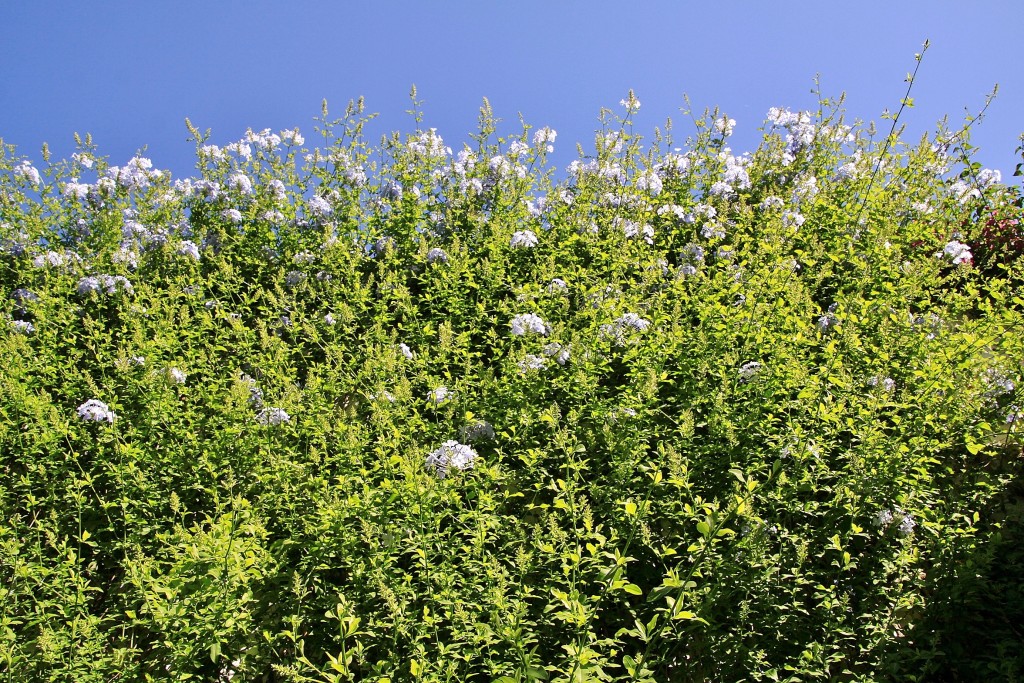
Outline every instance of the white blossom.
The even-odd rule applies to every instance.
[[[113,423],[117,417],[115,413],[104,403],[96,399],[91,399],[77,407],[77,412],[80,418],[86,421]]]
[[[510,247],[513,249],[522,249],[535,247],[539,243],[536,234],[529,230],[524,230],[515,232],[512,237],[510,243]]]
[[[484,420],[478,420],[462,428],[462,436],[466,441],[473,442],[487,440],[493,440],[495,437],[495,431],[492,425],[488,422]]]
[[[187,375],[183,371],[175,367],[173,367],[168,370],[168,376],[171,382],[175,384],[184,384],[187,379]]]
[[[473,468],[478,457],[476,452],[469,446],[460,443],[454,440],[449,440],[436,450],[430,453],[426,459],[426,465],[434,469],[439,478],[444,479],[447,475],[450,469],[456,469],[462,471]]]
[[[761,363],[754,361],[746,363],[739,368],[738,373],[742,381],[746,381],[757,375],[761,369]]]
[[[444,386],[439,386],[428,393],[428,400],[436,405],[439,405],[448,401],[452,400],[453,396],[451,392]]]
[[[544,357],[533,354],[529,354],[517,363],[520,373],[525,374],[534,371],[538,371],[545,368],[547,364],[547,361]]]
[[[529,333],[535,333],[541,335],[547,335],[547,327],[543,320],[536,314],[532,313],[516,315],[511,322],[511,331],[514,336],[523,336]]]
[[[282,408],[266,408],[261,410],[257,417],[257,421],[263,425],[278,426],[291,420],[291,416]]]

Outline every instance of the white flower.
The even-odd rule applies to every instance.
[[[881,384],[885,392],[890,393],[895,389],[895,380],[889,377],[880,378],[877,375],[870,378],[867,382],[869,386],[877,386]]]
[[[109,295],[113,295],[120,290],[130,293],[134,291],[130,282],[122,276],[101,275],[97,276],[89,276],[80,280],[78,284],[78,290],[79,294],[86,295],[92,292],[104,292]]]
[[[406,359],[411,360],[414,358],[414,354],[408,345],[404,343],[400,343],[398,346],[399,350]]]
[[[529,230],[515,232],[511,238],[510,247],[514,249],[527,248],[535,247],[538,243],[538,239],[535,233]]]
[[[48,251],[44,254],[36,256],[33,260],[33,267],[37,268],[58,267],[70,266],[74,263],[81,262],[82,258],[73,252],[62,253],[53,251]]]
[[[307,203],[308,210],[311,215],[317,217],[322,217],[330,215],[332,212],[332,208],[329,202],[322,197],[314,196],[309,199]]]
[[[169,379],[175,384],[183,384],[186,382],[187,376],[183,371],[177,368],[169,368],[168,373]]]
[[[492,425],[484,420],[479,420],[462,428],[462,436],[466,441],[473,442],[485,440],[491,440],[495,438],[495,431]]]
[[[721,118],[715,120],[714,126],[717,131],[725,137],[727,137],[731,135],[736,124],[735,120],[723,115]]]
[[[230,208],[231,209],[226,209],[220,213],[225,219],[233,223],[237,224],[242,221],[242,214],[238,209]]]
[[[553,278],[549,284],[547,290],[549,294],[564,292],[568,289],[567,283],[563,280],[559,278]]]
[[[298,286],[304,282],[307,278],[306,274],[301,271],[297,271],[293,270],[288,272],[285,277],[285,282],[286,286],[293,288]]]
[[[26,160],[13,168],[13,170],[15,175],[23,177],[26,180],[33,185],[39,185],[41,181],[41,176],[39,171]]]
[[[571,354],[571,345],[563,346],[555,341],[543,347],[543,352],[546,356],[554,358],[558,364],[563,366],[569,361]]]
[[[77,412],[80,418],[87,421],[102,422],[113,423],[117,417],[115,413],[111,411],[106,404],[96,399],[90,399],[78,407]]]
[[[534,371],[538,371],[544,369],[547,364],[547,360],[543,357],[532,354],[529,354],[517,363],[517,365],[521,374],[525,374]]]
[[[196,261],[200,261],[201,258],[198,246],[193,241],[185,240],[178,246],[177,251],[178,255],[190,257]]]
[[[449,260],[447,253],[442,248],[433,248],[428,251],[427,258],[428,263],[434,263],[438,262],[447,264]]]
[[[911,515],[898,506],[894,506],[891,510],[887,509],[880,510],[874,517],[872,521],[875,526],[884,531],[895,522],[898,522],[897,532],[902,536],[906,536],[912,533],[917,524]]]
[[[31,322],[18,320],[12,320],[11,323],[12,328],[17,332],[24,334],[29,334],[35,332],[35,327]]]
[[[747,381],[759,373],[761,368],[761,363],[754,361],[746,363],[739,368],[738,373],[742,381]]]
[[[333,326],[336,322],[335,318],[331,313],[327,313],[324,317],[324,322],[328,325]]]
[[[792,227],[796,229],[802,226],[805,221],[805,217],[798,212],[787,209],[783,211],[782,220],[783,226],[788,227]]]
[[[444,146],[442,137],[438,135],[435,128],[431,128],[429,131],[421,132],[412,140],[408,144],[409,149],[415,153],[431,158],[443,158],[451,153],[451,149]]]
[[[244,173],[234,173],[229,179],[227,185],[229,188],[234,189],[243,194],[252,194],[252,182]]]
[[[650,326],[651,322],[634,313],[626,313],[615,320],[615,325],[620,329],[624,329],[629,328],[638,331],[644,331]]]
[[[284,130],[280,132],[280,139],[286,144],[297,146],[302,146],[304,143],[304,137],[300,134],[298,128],[290,130]]]
[[[533,144],[539,146],[545,146],[545,148],[548,153],[552,153],[554,149],[553,144],[555,141],[558,133],[549,127],[544,127],[537,130],[533,137]]]
[[[632,90],[630,90],[627,99],[620,100],[620,105],[627,109],[627,113],[632,114],[639,110],[641,103],[636,97]]]
[[[969,246],[958,241],[954,240],[947,243],[942,251],[935,254],[937,258],[949,257],[953,265],[968,264],[972,262],[973,256]]]
[[[447,475],[450,467],[461,471],[473,468],[478,454],[470,447],[453,440],[449,440],[436,450],[430,453],[426,459],[426,465],[433,468],[439,478],[444,479]]]
[[[444,386],[441,386],[428,393],[428,400],[437,405],[450,401],[453,397],[452,393]]]
[[[547,335],[547,327],[543,320],[536,314],[531,313],[516,315],[511,322],[511,331],[514,336],[523,336],[531,332],[542,335]]]
[[[257,415],[257,420],[260,424],[265,425],[277,426],[290,421],[291,417],[283,408],[265,408]]]

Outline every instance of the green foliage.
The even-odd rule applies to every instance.
[[[622,118],[604,111],[595,149],[559,179],[545,161],[555,133],[542,129],[503,140],[486,103],[473,146],[452,154],[433,130],[413,133],[366,144],[362,102],[318,123],[322,145],[308,148],[296,131],[253,133],[221,149],[190,124],[198,159],[196,178],[174,181],[141,158],[113,167],[85,139],[72,160],[49,163],[39,176],[7,146],[0,157],[0,306],[5,317],[0,346],[0,672],[9,680],[476,681],[597,681],[1018,680],[1024,673],[1019,626],[1021,484],[1022,266],[1018,258],[978,247],[997,220],[1019,220],[1020,195],[970,163],[966,129],[907,146],[896,137],[844,125],[838,104],[823,100],[818,114],[772,111],[758,150],[738,158],[728,149],[729,117],[705,112],[679,152],[667,130],[646,150],[629,120],[639,103],[631,93]]]

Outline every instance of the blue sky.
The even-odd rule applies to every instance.
[[[978,111],[996,82],[1000,92],[972,137],[983,166],[1000,169],[1009,183],[1024,122],[1024,72],[1021,68],[1020,26],[1024,25],[1024,2],[1017,0],[969,3],[943,0],[889,0],[885,2],[726,2],[562,0],[503,2],[468,0],[341,2],[311,1],[213,0],[69,2],[0,2],[0,138],[37,162],[43,140],[60,159],[73,151],[73,134],[91,132],[101,152],[120,165],[144,145],[156,165],[180,176],[192,173],[194,160],[183,119],[213,130],[212,143],[236,141],[248,129],[299,127],[312,145],[314,120],[324,97],[339,115],[349,99],[365,96],[368,109],[381,114],[369,130],[373,141],[390,130],[413,131],[408,95],[414,83],[424,104],[424,127],[434,127],[457,150],[473,130],[485,95],[509,132],[517,130],[520,112],[532,126],[550,126],[559,132],[554,161],[560,168],[576,157],[577,140],[590,152],[601,106],[614,109],[632,87],[642,103],[635,130],[647,137],[670,116],[681,139],[690,129],[680,111],[687,93],[696,110],[718,106],[738,123],[732,143],[735,153],[755,148],[764,115],[770,107],[813,108],[816,73],[825,97],[847,93],[848,119],[878,120],[884,109],[897,109],[924,39],[931,40],[912,93],[917,106],[904,114],[908,137],[916,139],[946,114],[957,127],[966,110]]]

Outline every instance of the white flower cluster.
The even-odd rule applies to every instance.
[[[813,144],[816,135],[815,130],[814,118],[810,112],[791,112],[790,110],[774,107],[768,110],[767,117],[769,122],[778,127],[787,129],[788,133],[785,139],[786,143],[786,149],[782,159],[783,165],[789,165],[794,159],[796,154]]]
[[[624,314],[609,324],[600,325],[599,332],[602,337],[611,337],[618,346],[624,344],[626,335],[629,331],[643,332],[650,327],[651,322],[635,313],[630,312]]]
[[[95,292],[104,292],[109,295],[113,295],[120,291],[131,293],[134,291],[132,284],[123,276],[100,275],[98,276],[89,276],[84,278],[79,281],[77,289],[79,294],[86,295]]]
[[[69,267],[76,263],[80,263],[82,260],[80,256],[73,252],[62,253],[53,251],[49,251],[33,258],[33,267],[39,269],[50,267]]]
[[[428,400],[436,405],[442,404],[452,400],[453,396],[452,392],[445,386],[439,386],[428,393]]]
[[[257,420],[261,425],[278,426],[291,420],[291,416],[282,408],[264,408],[257,416]]]
[[[328,200],[319,196],[313,196],[307,202],[307,209],[310,215],[317,218],[329,216],[333,210]]]
[[[39,185],[41,181],[41,176],[39,171],[26,160],[24,160],[19,165],[14,167],[13,171],[16,176],[20,176],[33,185]]]
[[[954,265],[967,264],[971,264],[973,257],[970,247],[956,240],[952,240],[946,244],[942,251],[935,253],[935,258],[948,258]]]
[[[520,374],[527,374],[531,372],[542,370],[547,366],[547,358],[533,354],[528,354],[521,360],[517,364]]]
[[[168,368],[168,379],[174,384],[184,384],[187,379],[187,375],[183,371],[176,367]]]
[[[91,399],[77,407],[77,412],[80,418],[86,421],[113,423],[117,417],[115,413],[104,403],[96,399]]]
[[[549,294],[561,293],[567,291],[568,287],[567,283],[562,278],[553,278],[548,285],[547,290]]]
[[[867,384],[872,387],[881,385],[884,391],[890,394],[895,388],[896,382],[890,377],[880,377],[876,375],[868,379]]]
[[[872,520],[874,525],[883,531],[891,526],[892,524],[897,523],[897,531],[902,536],[906,536],[912,533],[917,524],[911,515],[898,506],[895,506],[891,509],[884,509],[878,512]]]
[[[105,176],[101,181],[105,180],[110,181],[124,189],[129,190],[143,189],[150,186],[152,180],[158,179],[163,176],[163,172],[158,170],[152,170],[152,163],[150,159],[142,157],[134,157],[126,163],[124,167],[112,166],[107,169]]]
[[[26,334],[30,334],[35,331],[35,327],[31,322],[19,320],[10,320],[11,326],[15,332]]]
[[[523,336],[529,333],[534,333],[546,336],[548,329],[544,322],[537,314],[531,313],[516,315],[511,322],[511,331],[514,336]]]
[[[462,428],[462,438],[472,443],[477,441],[492,440],[495,438],[495,431],[492,425],[485,420],[478,420]]]
[[[571,354],[571,345],[563,345],[556,342],[553,342],[546,345],[543,349],[544,356],[553,357],[558,364],[563,366],[570,360]]]
[[[454,469],[462,471],[473,468],[478,455],[470,446],[462,444],[454,440],[448,440],[426,458],[426,465],[434,469],[438,477],[443,479],[447,476],[450,469]]]
[[[431,128],[430,130],[421,132],[408,143],[408,148],[415,153],[430,158],[444,158],[452,152],[450,148],[444,146],[443,138],[437,133],[435,128]]]
[[[741,366],[738,370],[738,374],[741,380],[745,382],[751,379],[759,373],[761,369],[761,363],[754,361],[750,361]]]
[[[178,255],[188,257],[198,262],[201,258],[199,247],[193,242],[189,240],[183,240],[178,246],[176,251]]]
[[[556,131],[548,127],[539,128],[534,134],[533,139],[533,144],[539,146],[543,146],[548,153],[552,153],[554,150],[553,143],[555,142],[557,135]]]
[[[535,247],[538,243],[538,239],[535,233],[529,230],[525,230],[521,231],[516,231],[512,236],[510,243],[510,247],[513,249],[526,249]]]

